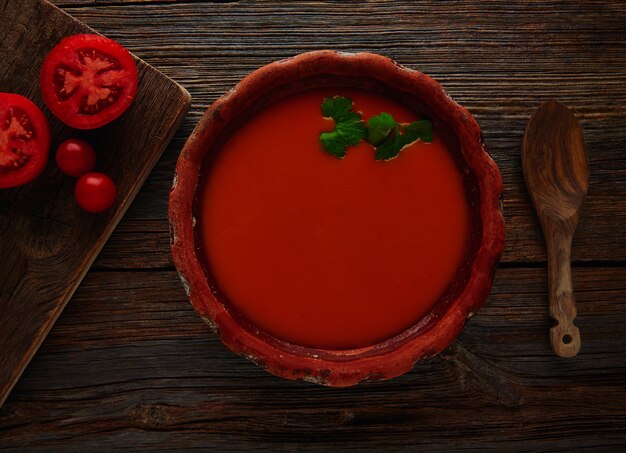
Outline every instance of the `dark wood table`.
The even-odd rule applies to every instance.
[[[194,97],[191,113],[0,412],[0,449],[109,450],[115,448],[216,448],[220,450],[260,448],[422,448],[426,451],[474,449],[548,451],[585,450],[623,450],[626,446],[626,4],[622,2],[427,2],[399,1],[345,2],[331,1],[259,2],[56,0],[56,5],[114,39],[185,86]],[[505,185],[506,248],[490,299],[449,349],[397,379],[345,389],[333,389],[277,379],[226,349],[194,312],[185,295],[170,258],[167,204],[175,163],[184,141],[206,107],[249,72],[273,60],[320,48],[381,53],[437,78],[476,118],[484,131],[486,145],[501,169]],[[572,359],[557,358],[549,349],[545,246],[523,183],[520,160],[521,137],[528,118],[542,100],[557,98],[574,110],[584,129],[591,173],[589,194],[573,245],[574,277],[582,344],[580,354]]]

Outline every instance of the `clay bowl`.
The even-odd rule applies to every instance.
[[[331,386],[349,386],[365,381],[391,378],[407,372],[417,363],[442,351],[459,335],[467,319],[483,305],[490,291],[495,270],[504,247],[504,224],[499,205],[502,183],[498,168],[485,151],[479,126],[466,109],[455,103],[435,80],[419,72],[405,68],[382,56],[367,53],[349,54],[326,51],[316,51],[266,65],[244,78],[236,87],[214,103],[205,113],[184,147],[178,161],[169,204],[172,255],[186,291],[194,308],[231,350],[249,359],[272,374],[288,379],[303,380]],[[220,146],[240,125],[274,99],[320,85],[362,88],[383,94],[432,119],[436,131],[444,140],[463,171],[465,185],[472,214],[471,244],[464,260],[448,290],[428,314],[409,329],[383,342],[355,350],[326,350],[303,347],[275,338],[253,325],[224,300],[217,283],[204,268],[198,251],[195,224],[196,189],[205,161],[220,150]]]

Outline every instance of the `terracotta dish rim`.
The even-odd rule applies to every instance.
[[[288,379],[303,380],[330,386],[349,386],[366,381],[392,378],[408,371],[418,362],[441,352],[459,335],[465,323],[484,303],[490,292],[496,267],[504,248],[505,228],[500,206],[500,199],[503,187],[499,170],[485,149],[480,128],[468,111],[453,100],[438,82],[423,73],[401,66],[389,58],[370,53],[348,53],[320,49],[266,65],[250,74],[208,108],[184,146],[178,160],[169,202],[171,245],[173,260],[192,305],[227,347],[273,374]],[[444,311],[430,318],[428,328],[419,327],[421,322],[385,342],[353,350],[323,350],[289,344],[243,322],[240,316],[220,300],[218,293],[208,279],[199,256],[195,232],[194,201],[203,163],[216,138],[237,114],[254,103],[262,93],[320,75],[332,77],[366,78],[415,97],[446,124],[458,140],[459,148],[476,185],[475,208],[480,221],[476,243],[462,288],[448,302]]]

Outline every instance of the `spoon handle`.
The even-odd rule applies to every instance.
[[[547,222],[546,228],[546,240],[548,255],[548,272],[549,302],[550,316],[558,322],[550,331],[552,349],[559,357],[574,357],[579,351],[581,343],[579,329],[573,323],[577,313],[574,296],[570,261],[571,255],[571,246],[574,229],[570,222]]]

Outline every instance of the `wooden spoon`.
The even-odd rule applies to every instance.
[[[581,343],[579,329],[572,323],[577,313],[574,299],[570,261],[572,239],[579,217],[580,207],[587,194],[589,173],[584,141],[582,130],[572,112],[565,106],[555,101],[548,101],[540,106],[529,121],[524,136],[522,148],[522,162],[525,181],[540,221],[546,242],[548,255],[549,306],[551,316],[557,323],[551,330],[551,340],[552,348],[557,355],[563,357],[573,357],[578,353]]]

